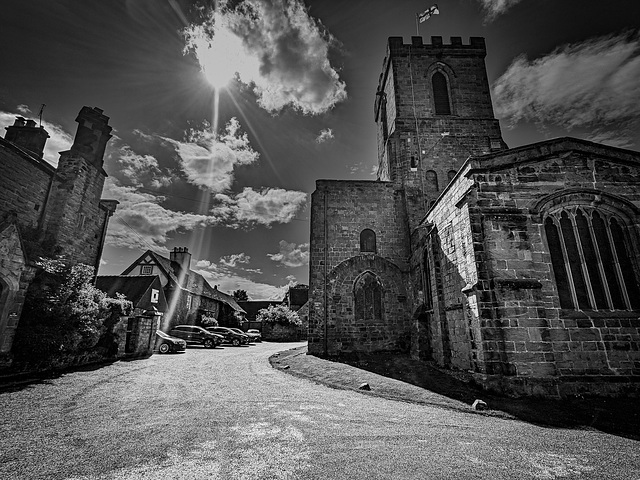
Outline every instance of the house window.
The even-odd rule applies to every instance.
[[[159,301],[159,290],[155,289],[152,289],[151,292],[151,298],[150,302],[153,303],[158,303]]]
[[[366,229],[361,232],[360,237],[360,252],[370,252],[375,253],[377,252],[376,245],[376,236],[374,231],[370,229]]]
[[[383,288],[376,275],[370,272],[364,272],[356,281],[354,287],[355,309],[356,320],[382,320],[383,316],[382,300],[383,296]]]
[[[141,275],[151,275],[153,272],[153,266],[151,265],[144,265],[142,266],[141,267]]]
[[[432,84],[434,101],[435,111],[435,115],[450,115],[451,113],[447,81],[445,75],[440,72],[436,72],[432,77]]]
[[[623,223],[613,214],[586,206],[573,206],[558,210],[547,215],[544,225],[559,296],[561,308],[580,310],[623,310],[640,309],[640,292],[628,248],[628,235]]]

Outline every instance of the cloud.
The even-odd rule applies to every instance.
[[[494,19],[516,4],[520,3],[521,0],[479,0],[483,7],[486,13],[488,21]]]
[[[48,133],[50,138],[46,141],[43,157],[46,161],[56,167],[59,159],[59,153],[70,149],[73,142],[73,136],[65,131],[62,126],[42,120],[42,125]],[[0,127],[6,127],[14,124],[16,116],[27,116],[30,112],[28,106],[24,105],[18,105],[15,112],[8,112],[0,111]],[[39,126],[39,120],[36,120]]]
[[[139,192],[133,187],[120,185],[117,180],[110,177],[106,182],[102,197],[120,201],[114,216],[109,223],[106,243],[113,246],[145,250],[149,249],[163,251],[169,234],[175,232],[190,230],[216,223],[216,219],[208,216],[169,210],[160,205],[164,198],[153,194]]]
[[[236,72],[241,81],[251,86],[258,98],[258,104],[267,111],[276,112],[288,105],[306,114],[319,114],[331,109],[335,104],[346,99],[346,87],[328,58],[330,47],[336,45],[336,41],[320,22],[311,17],[301,0],[257,0],[227,1],[220,0],[217,11],[210,11],[202,24],[190,26],[184,30],[186,45],[185,50],[194,52],[207,77],[215,84],[223,84],[225,76],[231,77]],[[220,76],[220,69],[226,67],[227,71]]]
[[[267,254],[274,261],[279,262],[289,267],[299,267],[308,264],[309,260],[309,243],[297,245],[294,243],[289,243],[282,239],[279,243],[280,251],[276,254]]]
[[[541,58],[531,61],[522,56],[513,61],[504,74],[492,85],[497,115],[510,121],[513,125],[522,120],[535,122],[542,126],[553,124],[567,129],[580,128],[592,130],[591,136],[624,143],[630,141],[628,136],[614,133],[637,130],[640,118],[640,41],[637,34],[600,37],[576,44],[566,45]]]
[[[118,167],[115,173],[119,179],[125,183],[141,187],[145,185],[155,188],[163,186],[167,186],[172,182],[172,177],[162,172],[155,157],[151,155],[141,155],[134,152],[128,145],[124,145],[115,152],[110,152],[110,156],[114,157]]]
[[[224,265],[230,267],[235,267],[239,264],[248,264],[251,257],[243,253],[235,254],[224,256],[220,258],[220,262]]]
[[[269,226],[274,223],[287,223],[292,220],[297,212],[306,203],[306,193],[276,188],[268,188],[258,191],[246,186],[241,193],[233,195],[218,194],[213,198],[219,203],[210,211],[214,216],[223,218],[226,225],[233,227],[255,225],[255,224]]]
[[[246,165],[255,162],[260,155],[252,149],[246,133],[239,133],[240,125],[236,118],[232,118],[225,127],[224,133],[218,134],[208,129],[200,130],[191,130],[188,134],[187,141],[181,142],[168,138],[162,138],[174,146],[180,158],[181,166],[189,182],[200,187],[206,188],[214,192],[222,192],[230,188],[234,180],[233,170],[236,165]]]
[[[316,143],[320,144],[333,139],[335,137],[331,128],[327,128],[320,131],[320,133],[316,139]]]

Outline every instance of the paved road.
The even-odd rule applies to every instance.
[[[335,390],[303,380],[271,368],[267,360],[272,353],[302,344],[263,343],[255,346],[209,350],[194,348],[181,355],[157,355],[145,360],[118,363],[93,371],[72,373],[19,391],[0,393],[0,479],[233,479],[498,479],[613,478],[640,479],[640,442],[592,431],[543,428],[515,420],[505,420],[361,395],[356,392]]]

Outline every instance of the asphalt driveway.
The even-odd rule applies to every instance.
[[[408,403],[331,388],[298,378],[270,366],[268,359],[272,354],[303,344],[265,343],[247,347],[207,349],[194,348],[181,355],[156,355],[146,360],[119,362],[96,370],[70,373],[54,379],[0,394],[0,479],[314,479],[537,478],[609,478],[640,479],[640,444],[636,441],[595,431],[541,427],[517,420],[476,415],[461,410],[433,405]]]

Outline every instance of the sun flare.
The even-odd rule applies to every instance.
[[[203,30],[194,31],[191,38],[191,45],[197,57],[204,75],[208,82],[216,89],[224,88],[236,74],[245,79],[251,79],[259,66],[257,59],[249,55],[242,43],[241,38],[236,35],[221,21],[217,21],[214,36],[210,36]]]

